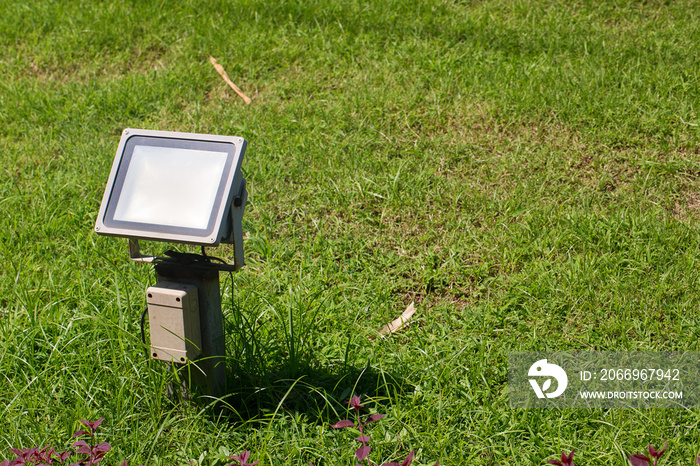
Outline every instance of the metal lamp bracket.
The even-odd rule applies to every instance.
[[[135,238],[128,238],[129,246],[129,256],[131,260],[138,262],[145,262],[150,263],[155,260],[155,256],[142,255],[140,252],[139,241]]]

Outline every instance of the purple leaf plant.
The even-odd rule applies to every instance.
[[[547,460],[548,463],[558,466],[574,466],[573,459],[575,449],[572,449],[569,455],[566,455],[563,450],[561,453],[561,460]]]
[[[663,447],[664,448],[658,451],[651,445],[648,446],[649,457],[643,454],[629,454],[630,463],[634,466],[656,466],[658,461],[667,449],[668,445],[667,441]],[[700,465],[700,457],[695,461]]]
[[[250,456],[250,451],[246,450],[239,455],[233,455],[228,457],[234,460],[240,466],[253,466],[257,465],[260,461],[255,461],[251,463],[247,462]],[[234,463],[231,463],[227,466],[234,466]]]
[[[354,427],[358,429],[360,433],[360,436],[354,439],[360,442],[362,446],[356,450],[355,455],[359,463],[366,460],[372,448],[368,446],[369,437],[364,434],[364,428],[370,423],[378,420],[384,417],[386,415],[380,414],[369,415],[365,422],[361,422],[360,411],[364,406],[360,402],[360,397],[354,394],[348,404],[355,410],[356,422],[349,420],[342,420],[331,426],[337,429],[349,427]],[[366,461],[369,465],[369,460]]]
[[[88,430],[77,430],[72,437],[89,436],[89,443],[82,439],[75,442],[68,450],[61,452],[49,445],[42,448],[18,449],[10,449],[15,456],[14,460],[4,460],[0,466],[50,466],[57,465],[84,466],[99,466],[103,458],[111,449],[111,445],[107,442],[95,443],[95,432],[105,418],[101,418],[95,421],[79,420]],[[67,461],[75,455],[74,462]],[[121,466],[127,466],[126,460]]]
[[[106,442],[101,442],[95,445],[95,433],[100,424],[105,420],[101,418],[96,421],[91,422],[86,420],[80,420],[81,423],[89,429],[89,431],[81,430],[76,431],[73,435],[73,437],[78,437],[86,435],[89,435],[90,440],[90,444],[83,440],[76,441],[72,446],[72,448],[76,448],[75,453],[87,456],[77,464],[80,466],[89,466],[98,465],[102,459],[111,449],[111,445]]]
[[[360,436],[354,439],[362,444],[355,452],[355,456],[358,462],[355,466],[363,466],[359,463],[366,461],[368,466],[371,465],[368,456],[372,449],[368,444],[370,437],[365,434],[365,427],[370,423],[381,419],[386,416],[383,414],[373,414],[368,416],[363,423],[361,419],[360,411],[364,406],[361,401],[359,396],[353,395],[348,403],[355,411],[355,421],[347,420],[342,420],[331,426],[336,429],[351,427],[357,428],[360,432]],[[414,451],[411,450],[405,460],[401,463],[393,462],[385,463],[381,466],[410,466],[415,456]],[[437,461],[434,466],[440,466]]]

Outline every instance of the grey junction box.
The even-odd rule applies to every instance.
[[[197,286],[187,284],[164,281],[147,289],[147,299],[151,339],[151,356],[155,359],[180,363],[185,363],[198,357],[201,353],[201,336]]]

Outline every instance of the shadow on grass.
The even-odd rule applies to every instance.
[[[348,407],[347,403],[353,394],[371,397],[376,402],[381,404],[381,400],[394,398],[411,389],[401,377],[383,370],[379,370],[369,365],[362,367],[347,366],[331,367],[315,367],[309,366],[293,369],[282,360],[279,365],[270,367],[267,373],[256,375],[242,372],[229,355],[229,369],[227,375],[227,395],[223,400],[232,421],[249,421],[282,411],[286,411],[303,414],[311,422],[325,422],[342,419]]]
[[[359,366],[352,357],[352,337],[345,343],[327,335],[328,318],[339,313],[329,298],[335,292],[319,287],[310,276],[302,276],[287,287],[272,293],[267,290],[257,291],[252,283],[240,288],[249,290],[233,298],[224,313],[227,355],[227,394],[222,401],[232,421],[254,422],[280,412],[291,412],[304,415],[311,422],[327,422],[346,414],[347,402],[353,394],[371,397],[377,402],[399,396],[410,389],[399,373],[382,370],[368,362]],[[347,321],[348,331],[352,332],[353,324]]]

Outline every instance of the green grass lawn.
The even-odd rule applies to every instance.
[[[693,1],[529,1],[287,0],[96,2],[3,0],[0,9],[0,458],[10,457],[10,448],[69,444],[80,419],[105,417],[100,439],[111,442],[110,464],[221,464],[221,456],[249,449],[263,465],[352,465],[353,434],[329,426],[348,415],[346,403],[352,393],[362,394],[371,412],[388,414],[370,428],[373,462],[401,461],[412,448],[418,453],[413,465],[537,465],[575,447],[577,464],[624,465],[628,454],[669,441],[667,464],[690,464],[700,451],[699,410],[514,410],[507,403],[507,357],[512,350],[699,350],[700,172],[700,5]],[[244,222],[247,267],[230,278],[222,274],[229,356],[230,409],[224,418],[197,404],[172,404],[166,395],[171,375],[162,364],[146,361],[138,321],[154,271],[128,260],[126,240],[96,236],[93,227],[120,134],[125,127],[243,136],[249,144],[243,166],[250,194]],[[378,328],[396,317],[413,301],[417,309],[412,326],[389,338],[370,341]],[[225,84],[208,61],[212,54],[253,102],[249,107]],[[173,245],[146,242],[148,252],[159,253]],[[230,250],[223,246],[209,253],[229,259]]]

